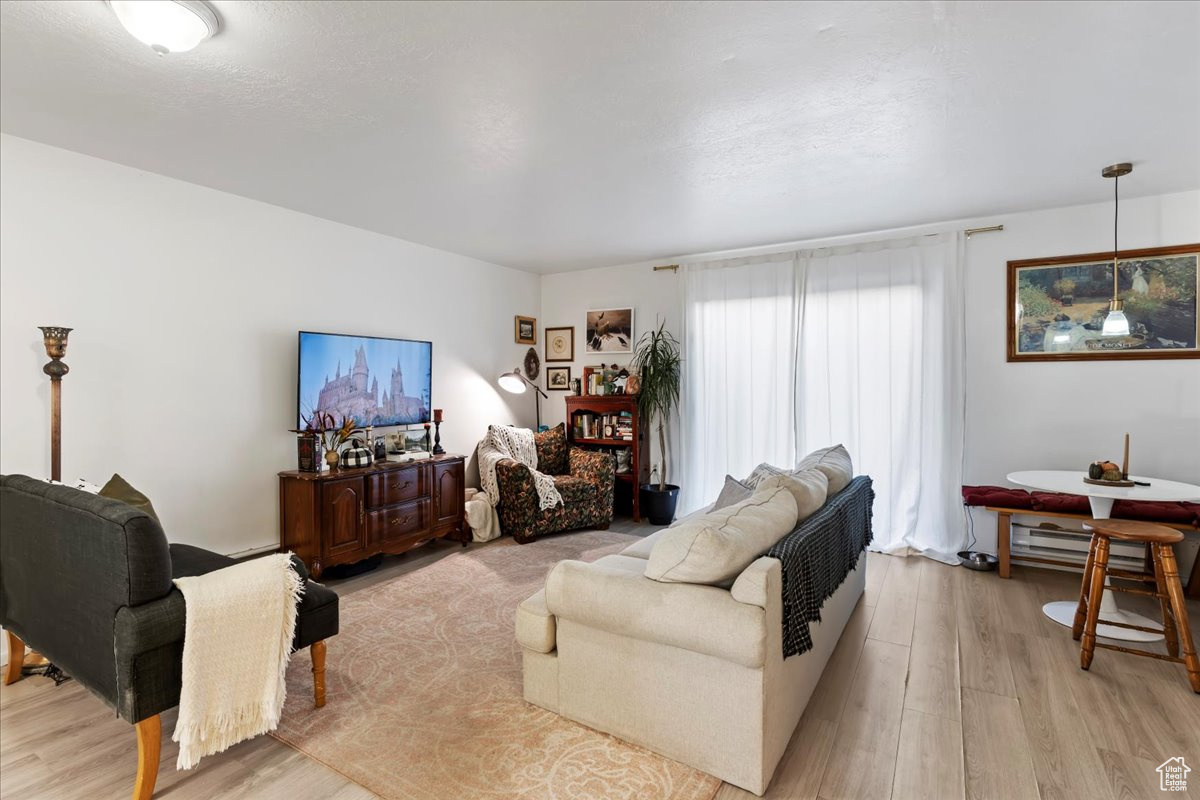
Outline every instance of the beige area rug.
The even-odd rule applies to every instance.
[[[554,536],[521,546],[507,540],[449,555],[430,566],[340,598],[341,633],[329,642],[327,665],[328,704],[313,710],[309,651],[296,652],[288,672],[288,699],[276,737],[385,798],[412,800],[640,798],[647,800],[709,800],[721,785],[714,777],[567,720],[523,701],[521,659],[513,628],[516,605],[541,587],[550,568],[562,559],[592,560],[625,547],[634,537],[604,530]]]

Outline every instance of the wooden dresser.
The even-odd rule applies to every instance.
[[[302,559],[315,579],[328,566],[359,561],[380,553],[399,554],[437,537],[468,543],[470,537],[464,521],[464,457],[456,455],[444,455],[409,463],[382,462],[360,469],[340,469],[319,473],[288,471],[280,472],[281,551],[292,551]]]

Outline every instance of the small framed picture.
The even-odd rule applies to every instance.
[[[527,317],[519,315],[515,317],[515,342],[519,344],[536,344],[536,319],[531,317]]]
[[[574,326],[564,327],[546,327],[545,332],[545,359],[546,363],[559,362],[572,362],[574,358]]]
[[[554,391],[566,391],[570,389],[571,379],[571,367],[564,367],[548,366],[546,369],[546,375],[547,389]]]
[[[586,312],[585,341],[585,352],[589,354],[602,353],[632,353],[634,344],[633,315],[633,308],[590,310]]]

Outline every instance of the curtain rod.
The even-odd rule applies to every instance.
[[[972,235],[989,232],[996,232],[1005,230],[1002,223],[997,225],[964,229],[963,232],[968,240]],[[665,265],[656,265],[651,268],[654,272],[669,270],[677,273],[680,264],[667,264]],[[925,234],[928,235],[938,235],[936,234]]]

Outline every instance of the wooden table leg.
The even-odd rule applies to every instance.
[[[997,513],[997,544],[999,564],[998,569],[1000,577],[1006,579],[1011,578],[1011,514],[1005,513]]]
[[[159,766],[161,742],[161,721],[159,715],[155,715],[135,724],[138,746],[138,764],[136,780],[132,796],[133,800],[150,800],[154,792]]]
[[[9,685],[14,683],[22,677],[22,670],[25,654],[25,647],[24,642],[10,630],[5,630],[8,652],[8,660],[4,678],[4,685]]]
[[[326,654],[326,642],[322,640],[311,644],[310,649],[314,682],[314,692],[315,708],[322,708],[326,702],[325,668]]]

